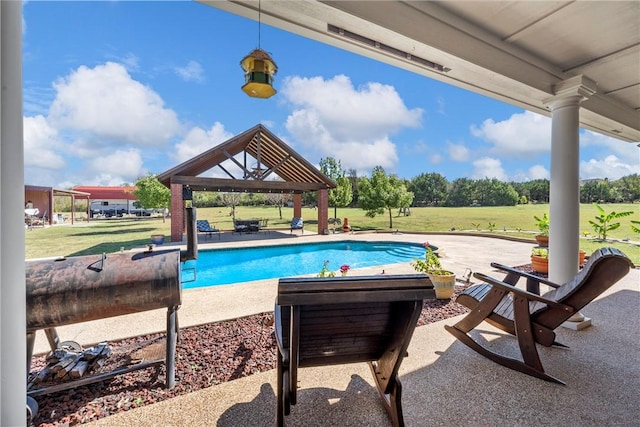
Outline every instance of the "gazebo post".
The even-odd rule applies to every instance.
[[[326,230],[328,233],[328,189],[320,189],[317,194],[318,204],[317,208],[318,222],[318,234],[320,235],[325,234]]]
[[[184,224],[184,212],[183,189],[182,184],[177,184],[171,183],[171,242],[181,242],[183,238]]]
[[[300,193],[295,193],[293,196],[293,217],[302,217],[302,198]]]

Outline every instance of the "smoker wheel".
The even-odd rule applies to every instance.
[[[26,423],[27,427],[30,427],[34,425],[33,422],[37,415],[39,407],[37,401],[33,398],[31,396],[27,396],[27,400],[26,411],[27,418]]]

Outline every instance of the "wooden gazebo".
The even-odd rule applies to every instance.
[[[290,193],[294,195],[294,217],[302,216],[301,193],[312,191],[318,192],[318,233],[322,235],[328,228],[328,189],[335,188],[336,184],[261,124],[252,128],[159,175],[158,180],[171,190],[171,241],[181,241],[185,229],[184,218],[185,199],[189,198],[192,191],[238,192],[263,193]],[[199,175],[216,167],[219,168],[228,178],[199,177]],[[235,175],[224,163],[229,161],[237,167]],[[281,180],[272,180],[276,176]]]

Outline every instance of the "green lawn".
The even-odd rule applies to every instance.
[[[533,239],[536,232],[533,216],[548,212],[549,205],[525,205],[513,207],[413,208],[409,216],[399,215],[396,209],[392,214],[393,228],[389,227],[389,213],[371,218],[366,217],[361,209],[337,209],[337,216],[342,219],[347,218],[354,231],[383,231],[398,230],[404,232],[450,231],[453,227],[456,231],[492,233]],[[73,226],[57,226],[45,228],[35,228],[26,232],[26,259],[63,255],[74,256],[118,251],[122,247],[129,249],[143,246],[149,242],[151,234],[170,234],[170,219],[165,222],[160,218],[145,218],[137,220],[114,219],[79,223]],[[581,205],[580,220],[580,231],[591,233],[580,240],[580,248],[589,253],[601,246],[615,246],[627,254],[636,264],[640,265],[640,246],[616,241],[601,242],[594,239],[594,233],[588,222],[596,216],[597,210],[590,205]],[[282,208],[282,220],[276,207],[238,207],[235,214],[237,219],[269,218],[269,229],[288,229],[293,212],[292,208]],[[622,227],[609,233],[609,238],[618,240],[628,238],[633,241],[639,241],[640,237],[630,229],[630,221],[640,219],[640,205],[636,204],[602,205],[606,212],[634,211],[634,215],[619,219]],[[197,219],[208,219],[210,223],[223,230],[231,230],[233,222],[228,208],[198,208]],[[313,232],[317,230],[317,210],[303,207],[304,227]],[[333,209],[329,208],[329,216],[333,218]],[[494,230],[490,231],[490,224],[494,224]]]

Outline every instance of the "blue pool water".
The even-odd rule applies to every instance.
[[[258,280],[314,274],[319,273],[325,260],[329,260],[328,269],[337,273],[341,265],[348,264],[351,269],[369,267],[411,261],[416,258],[423,258],[425,251],[423,245],[406,243],[344,241],[342,242],[283,245],[247,248],[204,250],[198,251],[198,260],[188,261],[183,265],[183,289],[196,288]]]

